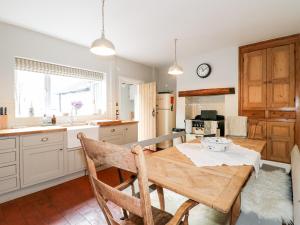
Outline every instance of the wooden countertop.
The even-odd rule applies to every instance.
[[[58,126],[40,126],[32,127],[18,128],[6,129],[0,130],[0,137],[16,136],[21,135],[34,134],[41,133],[45,133],[63,131],[67,131],[67,127],[65,127],[57,125]],[[96,120],[91,122],[102,127],[105,126],[112,126],[129,124],[138,123],[138,121],[129,121],[123,120],[125,121],[119,120]]]
[[[138,123],[138,121],[134,121],[120,120],[96,120],[91,122],[102,127],[105,126],[110,126],[123,125],[127,124]]]
[[[67,129],[68,128],[57,126],[41,126],[37,127],[30,127],[22,128],[6,129],[0,130],[0,137],[14,136],[21,135],[34,134],[41,133],[45,133],[62,131],[66,131]]]

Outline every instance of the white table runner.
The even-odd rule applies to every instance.
[[[261,154],[255,151],[232,143],[228,151],[222,152],[216,152],[208,150],[205,147],[198,143],[184,143],[175,146],[178,150],[189,158],[195,165],[199,167],[208,166],[217,166],[226,165],[231,166],[252,165],[254,168],[257,177],[261,164],[260,166]]]

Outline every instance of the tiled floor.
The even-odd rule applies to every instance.
[[[45,190],[4,203],[0,205],[0,225],[97,225],[105,225],[106,223],[104,217],[93,196],[88,179],[88,177],[82,177]],[[119,184],[118,174],[116,168],[111,168],[98,173],[99,178],[110,185],[115,186]],[[114,214],[121,217],[121,213],[119,209],[113,205],[110,205]]]

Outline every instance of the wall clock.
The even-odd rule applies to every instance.
[[[211,67],[210,65],[206,63],[203,63],[198,66],[196,71],[198,76],[201,78],[205,78],[209,76],[211,72]]]

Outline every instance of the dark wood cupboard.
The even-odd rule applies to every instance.
[[[287,163],[290,163],[290,152],[295,142],[295,126],[299,104],[296,105],[296,100],[299,98],[296,84],[300,76],[298,71],[299,57],[297,57],[299,49],[300,35],[294,35],[286,37],[239,47],[239,52],[240,72],[239,79],[239,114],[248,117],[248,136],[257,139],[263,139],[267,140],[267,146],[266,151],[262,154],[262,158],[269,160]]]

